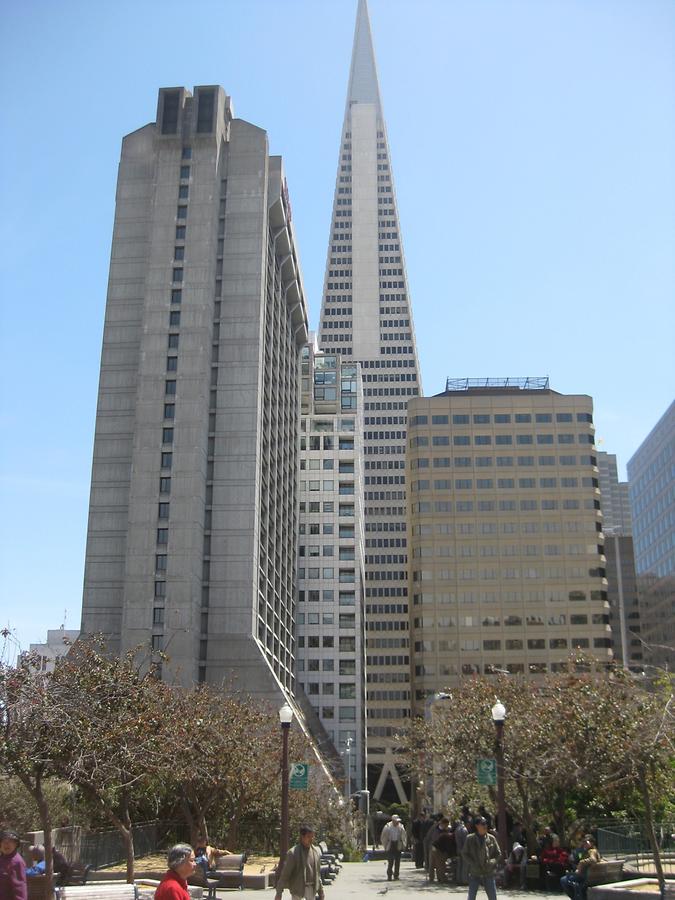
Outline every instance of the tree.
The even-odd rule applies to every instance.
[[[50,701],[59,712],[59,744],[53,748],[53,766],[56,772],[80,789],[89,802],[119,830],[126,849],[128,882],[132,882],[134,875],[134,855],[131,811],[134,797],[156,785],[166,772],[166,745],[171,739],[174,724],[165,711],[170,707],[171,689],[156,678],[154,668],[136,650],[119,659],[105,655],[103,640],[96,638],[78,641],[66,657],[58,661],[50,683]]]
[[[656,783],[673,793],[673,710],[672,685],[649,693],[629,675],[617,670],[608,675],[579,671],[550,675],[539,681],[528,681],[509,676],[467,679],[450,691],[446,700],[431,704],[429,718],[413,720],[402,739],[411,772],[443,779],[452,786],[452,799],[457,807],[478,793],[475,771],[476,757],[493,755],[495,734],[489,711],[498,697],[507,707],[504,747],[506,802],[511,814],[523,822],[532,840],[537,818],[549,816],[560,833],[565,834],[574,811],[569,802],[583,790],[610,801],[616,801],[627,785],[640,785],[647,823],[654,820],[650,808]],[[495,789],[485,789],[493,802]]]
[[[51,698],[51,676],[41,671],[35,659],[28,655],[16,667],[0,663],[0,764],[5,774],[17,778],[36,804],[44,837],[46,868],[49,890],[53,882],[52,831],[52,818],[50,804],[45,786],[48,779],[55,771],[53,762],[60,734],[60,715]]]

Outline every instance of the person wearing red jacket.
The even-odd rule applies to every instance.
[[[19,851],[20,839],[16,832],[9,830],[5,830],[0,833],[0,900],[27,900],[26,865]]]
[[[155,892],[155,900],[191,900],[186,880],[195,872],[195,854],[193,848],[187,844],[178,844],[171,848],[168,854],[168,863],[169,869],[162,879]]]

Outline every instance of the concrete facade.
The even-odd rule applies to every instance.
[[[163,677],[180,684],[225,682],[276,701],[293,691],[299,389],[298,357],[307,339],[307,314],[281,158],[270,156],[266,131],[233,117],[230,99],[219,86],[160,89],[156,121],[124,137],[119,172],[98,401],[84,586],[82,632],[104,632],[114,652],[149,643],[169,656]]]
[[[613,657],[591,398],[583,395],[562,395],[546,387],[536,389],[507,386],[473,386],[467,381],[462,389],[450,389],[439,396],[410,400],[408,445],[410,578],[412,595],[410,620],[414,712],[424,714],[426,700],[464,677],[505,672],[532,677],[566,668],[570,654],[579,648],[607,662]]]
[[[420,378],[401,235],[386,130],[379,89],[366,0],[359,0],[333,207],[319,331],[319,343],[324,352],[360,362],[364,391],[364,483],[365,495],[368,734],[368,787],[375,798],[405,801],[405,791],[395,765],[395,735],[410,714],[407,559],[405,531],[406,496],[404,466],[408,399],[420,393]]]
[[[603,530],[606,532],[610,531],[615,534],[632,535],[632,518],[631,514],[628,482],[620,482],[618,478],[618,469],[616,455],[601,451],[597,451],[597,456],[603,518]]]
[[[627,464],[633,524],[634,550],[639,592],[642,632],[647,658],[652,665],[673,667],[675,660],[675,402],[673,402]]]
[[[359,365],[334,354],[320,352],[314,340],[303,349],[301,367],[301,400],[297,637],[296,668],[298,681],[332,745],[341,756],[349,794],[364,787],[366,750],[365,646],[363,480],[363,396]]]
[[[79,636],[79,630],[61,628],[57,629],[48,629],[45,643],[31,643],[29,647],[29,654],[37,656],[40,671],[53,673],[57,659],[66,655]]]

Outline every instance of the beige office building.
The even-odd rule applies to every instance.
[[[606,662],[612,655],[597,464],[595,453],[592,398],[585,395],[564,395],[550,389],[547,379],[449,380],[446,391],[438,396],[410,400],[407,463],[410,482],[409,527],[413,709],[422,714],[426,698],[465,677],[502,673],[535,676],[564,669],[572,651],[579,649]]]

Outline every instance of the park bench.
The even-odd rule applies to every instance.
[[[207,873],[208,895],[209,900],[214,900],[217,889],[243,889],[244,867],[247,857],[247,852],[237,854],[231,854],[219,857],[216,864],[216,869]]]
[[[56,900],[138,900],[138,890],[137,885],[118,881],[101,881],[84,885],[62,886],[56,888]]]

